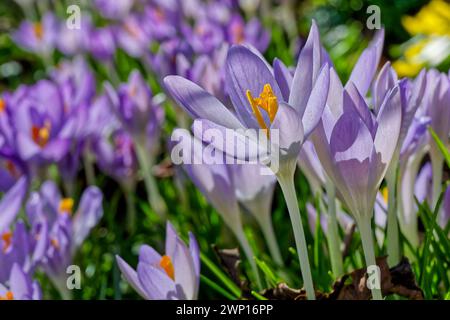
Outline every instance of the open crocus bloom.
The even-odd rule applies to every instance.
[[[257,150],[255,154],[239,151],[244,158],[261,156],[269,154],[266,143],[259,143],[250,137],[250,142],[239,130],[251,129],[263,130],[271,145],[280,151],[280,162],[296,158],[300,150],[302,143],[315,127],[320,119],[328,95],[329,79],[329,68],[327,64],[321,65],[321,52],[317,27],[313,24],[298,70],[294,77],[290,96],[286,97],[276,80],[272,69],[259,53],[254,49],[243,46],[234,46],[229,50],[225,68],[227,89],[234,107],[234,113],[228,109],[217,99],[195,84],[179,76],[169,76],[164,79],[167,88],[178,104],[183,107],[192,118],[197,119],[197,123],[193,127],[194,134],[205,142],[213,144],[217,149],[225,152],[229,151],[224,149],[225,140],[209,139],[202,134],[209,129],[215,129],[222,133],[223,138],[227,135],[226,129],[234,130],[232,138],[247,142],[245,149]],[[271,139],[272,130],[278,130],[278,142]],[[310,73],[300,69],[307,67],[313,69]],[[247,146],[253,143],[257,143],[256,149]],[[307,73],[307,76],[301,76],[297,73]],[[230,155],[239,158],[240,154]]]
[[[54,49],[57,35],[58,25],[56,18],[52,13],[47,13],[42,19],[42,21],[36,22],[25,21],[20,26],[13,36],[14,41],[21,46],[26,49],[36,53],[48,55]]]
[[[9,276],[8,287],[0,283],[0,300],[40,300],[42,297],[42,293],[39,285],[37,281],[33,281],[29,275],[25,273],[22,269],[18,264],[14,264],[11,270],[10,277]]]
[[[166,234],[165,255],[162,256],[150,246],[144,245],[140,248],[137,271],[130,267],[120,256],[116,256],[117,262],[124,277],[131,286],[144,298],[148,300],[175,300],[182,299],[193,300],[197,298],[199,286],[200,274],[200,255],[197,242],[193,234],[189,233],[189,247],[179,238],[170,222],[167,222]]]

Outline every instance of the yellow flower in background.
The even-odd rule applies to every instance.
[[[414,37],[406,47],[403,57],[393,63],[393,66],[400,76],[415,76],[425,65],[437,66],[448,58],[450,50],[450,4],[442,0],[434,0],[422,7],[420,11],[414,16],[406,16],[402,18],[402,23],[405,29]]]
[[[406,30],[412,35],[450,35],[450,4],[440,0],[433,0],[422,8],[414,17],[408,16],[402,17],[402,23]]]

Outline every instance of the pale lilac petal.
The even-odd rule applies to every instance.
[[[135,291],[137,291],[139,295],[145,299],[150,300],[154,299],[153,297],[153,293],[150,291],[147,292],[141,284],[136,271],[123,260],[120,256],[116,255],[116,260],[120,270],[121,270],[123,276],[128,283],[133,287]]]
[[[81,198],[79,206],[73,220],[73,237],[74,247],[76,248],[81,245],[84,240],[88,235],[93,227],[95,227],[103,215],[103,208],[102,203],[103,199],[103,195],[99,188],[91,186],[86,189]]]
[[[274,63],[274,76],[279,86],[283,96],[284,100],[284,101],[288,101],[289,99],[290,92],[293,79],[293,76],[289,70],[283,62],[277,58],[275,58]]]
[[[225,127],[235,129],[244,127],[239,121],[219,100],[197,85],[190,81],[179,76],[168,76],[163,80],[168,91],[179,105],[184,108],[187,113],[194,119],[201,118],[207,119]]]
[[[316,127],[322,116],[323,112],[327,99],[330,81],[330,76],[329,69],[328,65],[324,65],[320,72],[318,77],[307,103],[305,110],[302,111],[302,122],[304,131],[305,139],[309,136]]]
[[[19,212],[23,202],[25,195],[27,191],[27,178],[23,177],[19,179],[3,197],[0,202],[0,232],[8,228],[14,220]]]
[[[307,103],[320,69],[322,67],[321,54],[321,49],[319,33],[316,23],[313,21],[307,41],[300,54],[292,82],[291,91],[289,98],[289,104],[295,108],[300,114],[302,116],[306,107]]]
[[[173,259],[173,262],[175,274],[175,282],[180,285],[184,292],[186,299],[191,300],[195,299],[197,295],[197,277],[195,273],[195,268],[193,262],[192,257],[189,250],[183,242],[179,238],[176,241],[176,248]]]
[[[165,272],[155,267],[146,265],[146,264],[139,263],[137,270],[137,275],[140,283],[145,291],[152,294],[152,299],[159,300],[177,300],[184,297],[177,291],[175,283]]]

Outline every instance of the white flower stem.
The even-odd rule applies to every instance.
[[[254,257],[255,257],[254,253],[242,228],[242,226],[235,231],[236,233],[236,237],[237,237],[244,252],[244,253],[249,261],[251,267],[256,279],[257,285],[259,290],[262,290],[263,288],[262,282],[259,273]]]
[[[391,165],[386,176],[387,187],[388,191],[388,202],[387,225],[387,243],[388,263],[390,267],[397,265],[400,261],[400,251],[398,223],[397,214],[396,191],[397,174],[396,165]]]
[[[440,151],[434,152],[432,151],[430,156],[431,160],[432,168],[432,187],[433,185],[432,194],[432,209],[433,211],[439,199],[442,187],[443,167],[444,158],[443,157],[439,152]]]
[[[370,217],[373,216],[368,214],[364,215],[364,213],[361,218],[356,222],[360,231],[361,238],[363,246],[364,256],[365,254],[366,267],[371,266],[376,266],[376,261],[371,226],[371,221]],[[382,296],[381,289],[374,288],[370,291],[372,291],[372,296],[373,300],[383,300]],[[382,284],[381,283],[381,279],[378,279],[378,283]]]
[[[273,227],[273,224],[270,216],[268,216],[263,219],[260,220],[265,220],[259,222],[262,232],[265,238],[271,255],[277,265],[283,267],[284,265],[280,250],[278,245]]]
[[[338,230],[338,226],[336,214],[335,186],[331,180],[327,178],[326,185],[326,190],[328,198],[328,232],[327,237],[333,274],[337,278],[343,275],[343,263],[342,254],[340,248],[341,241],[339,237]]]
[[[165,218],[167,209],[166,205],[160,194],[155,180],[151,171],[152,165],[148,156],[150,154],[145,147],[145,144],[141,143],[135,139],[136,143],[135,144],[136,152],[143,176],[146,188],[148,199],[149,204],[153,209],[161,218]]]
[[[306,241],[297,200],[294,184],[294,180],[295,162],[293,167],[288,165],[288,168],[284,168],[285,172],[280,167],[280,171],[277,175],[278,181],[283,192],[288,209],[294,234],[297,252],[298,253],[302,276],[308,300],[315,300],[315,294],[311,272],[309,261]]]

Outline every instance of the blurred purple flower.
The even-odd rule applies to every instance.
[[[52,13],[46,13],[41,21],[35,22],[26,21],[22,22],[18,30],[12,36],[14,41],[25,49],[48,57],[52,52],[56,45],[57,33],[59,28],[57,20]]]
[[[0,300],[42,300],[42,294],[40,286],[38,282],[33,280],[18,264],[14,264],[11,270],[7,285],[7,287],[5,283],[0,283]]]
[[[112,1],[108,0],[95,0],[94,3],[101,15],[107,18],[114,19],[120,19],[125,17],[130,11],[135,1],[136,0],[116,0]]]
[[[57,186],[51,181],[47,181],[41,187],[40,191],[32,193],[26,205],[26,210],[28,217],[33,229],[39,230],[46,225],[48,226],[48,244],[45,250],[45,254],[42,259],[41,264],[47,274],[52,280],[59,290],[65,287],[66,279],[66,268],[71,264],[73,256],[88,235],[92,228],[96,226],[103,214],[102,202],[103,198],[101,191],[96,187],[88,187],[82,194],[79,205],[76,211],[73,210],[74,202],[72,198],[62,198]]]
[[[200,254],[197,242],[193,234],[189,232],[189,247],[179,238],[170,222],[167,222],[166,235],[165,255],[162,256],[151,247],[146,245],[141,246],[139,254],[139,262],[137,267],[137,271],[128,265],[120,256],[116,256],[116,259],[123,276],[127,281],[144,299],[151,300],[197,300],[200,278]]]

